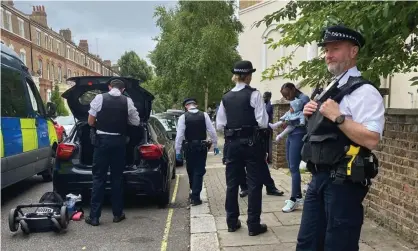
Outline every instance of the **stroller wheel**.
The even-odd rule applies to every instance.
[[[11,209],[9,213],[9,227],[10,231],[15,232],[18,230],[19,226],[19,222],[16,221],[16,219],[18,216],[18,212],[15,207],[14,209]]]
[[[60,226],[64,229],[66,229],[68,225],[69,219],[68,211],[66,206],[62,206],[60,212]]]
[[[25,234],[29,234],[30,232],[30,230],[27,223],[23,220],[19,220],[21,221],[19,222],[23,233]]]
[[[60,224],[57,220],[58,219],[52,218],[51,217],[51,221],[52,221],[55,228],[56,233],[57,232],[60,232],[62,228]]]

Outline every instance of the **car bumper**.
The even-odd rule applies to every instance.
[[[151,196],[160,194],[163,190],[164,179],[165,175],[162,173],[160,168],[137,168],[139,169],[126,170],[123,174],[124,192],[126,193],[140,195],[147,195]],[[64,170],[54,170],[53,181],[54,189],[61,193],[81,193],[90,192],[92,188],[92,174],[91,170],[81,169],[73,166],[72,168]],[[110,174],[108,171],[105,187],[106,190],[110,190],[111,186],[110,179]]]

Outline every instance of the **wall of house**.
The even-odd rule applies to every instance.
[[[290,81],[290,80],[277,77],[272,80],[262,80],[261,76],[263,71],[268,68],[283,56],[288,56],[291,52],[295,50],[295,55],[292,63],[295,67],[301,62],[317,56],[319,51],[316,45],[310,45],[296,49],[295,47],[270,49],[263,42],[271,37],[274,41],[278,41],[281,36],[279,32],[274,30],[275,26],[274,24],[269,27],[263,24],[255,28],[254,23],[260,21],[266,16],[284,7],[290,1],[275,1],[269,0],[267,1],[240,1],[239,18],[245,28],[239,37],[239,52],[243,59],[251,61],[257,70],[253,75],[253,80],[251,85],[262,92],[268,91],[272,91],[272,101],[278,101],[281,97],[280,88],[284,82],[292,82],[296,84],[301,80]],[[418,76],[418,73],[411,72],[404,74],[396,74],[392,77],[390,97],[385,97],[385,101],[386,107],[395,108],[418,108],[418,86],[410,86],[412,77]],[[310,94],[313,88],[305,87],[301,89],[305,93]],[[383,80],[381,87],[389,88],[389,80],[385,84]]]
[[[375,152],[379,160],[381,165],[379,173],[370,189],[364,204],[366,213],[369,218],[401,235],[407,240],[418,244],[418,109],[388,109],[386,115],[386,123],[383,138],[378,148]]]

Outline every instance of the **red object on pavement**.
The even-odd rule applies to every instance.
[[[73,214],[72,219],[74,221],[79,221],[81,220],[83,216],[83,212],[79,211],[81,212],[74,213],[76,214]]]

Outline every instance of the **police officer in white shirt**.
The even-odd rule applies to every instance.
[[[227,214],[227,223],[229,232],[234,232],[241,227],[241,223],[239,219],[238,192],[238,188],[245,175],[245,167],[247,172],[247,183],[249,192],[248,196],[248,218],[247,223],[250,236],[258,235],[267,231],[267,226],[264,224],[260,224],[260,220],[262,199],[262,190],[264,173],[262,169],[265,164],[265,150],[264,143],[258,133],[258,128],[268,128],[268,117],[263,99],[261,93],[255,89],[249,86],[252,79],[252,73],[256,71],[253,67],[251,61],[240,61],[236,63],[232,72],[234,74],[233,80],[237,84],[232,90],[226,93],[223,97],[218,110],[216,122],[218,130],[224,130],[226,154],[226,173],[227,187],[225,207]]]
[[[88,121],[89,125],[96,128],[96,135],[93,143],[95,147],[94,151],[92,172],[93,174],[93,183],[91,199],[91,206],[90,215],[84,221],[92,226],[98,226],[105,189],[109,165],[111,174],[111,196],[113,216],[113,222],[119,222],[125,219],[125,215],[123,212],[123,171],[125,167],[126,137],[128,123],[137,127],[140,122],[139,114],[131,99],[122,94],[125,89],[125,84],[123,78],[111,78],[108,83],[109,89],[108,93],[96,95],[90,105]]]
[[[363,209],[362,202],[368,191],[371,179],[377,174],[376,170],[377,166],[375,156],[370,152],[378,146],[384,127],[384,105],[382,96],[376,88],[368,81],[363,78],[356,66],[356,61],[360,48],[364,46],[365,40],[361,34],[344,26],[333,26],[327,28],[323,33],[323,40],[319,45],[325,48],[325,60],[329,72],[335,76],[334,83],[339,88],[331,88],[327,91],[332,94],[330,98],[320,99],[321,103],[310,101],[304,108],[304,113],[308,118],[308,132],[305,137],[302,153],[302,159],[307,163],[307,167],[312,173],[312,179],[306,194],[296,250],[301,251],[314,251],[318,250],[335,251],[351,251],[360,250],[358,245],[363,219]],[[351,156],[356,156],[351,167],[349,165]]]
[[[215,155],[219,154],[219,150],[217,147],[217,136],[215,128],[213,126],[208,114],[197,109],[197,103],[195,99],[191,98],[184,99],[183,106],[188,111],[179,117],[175,142],[176,155],[176,159],[181,160],[181,149],[183,146],[183,139],[185,139],[184,147],[186,158],[186,167],[189,179],[190,188],[191,190],[190,199],[191,205],[195,206],[202,204],[200,196],[203,184],[203,177],[206,172],[206,162],[208,149],[211,144],[213,145]],[[211,143],[206,141],[207,137],[206,131],[210,133]]]

